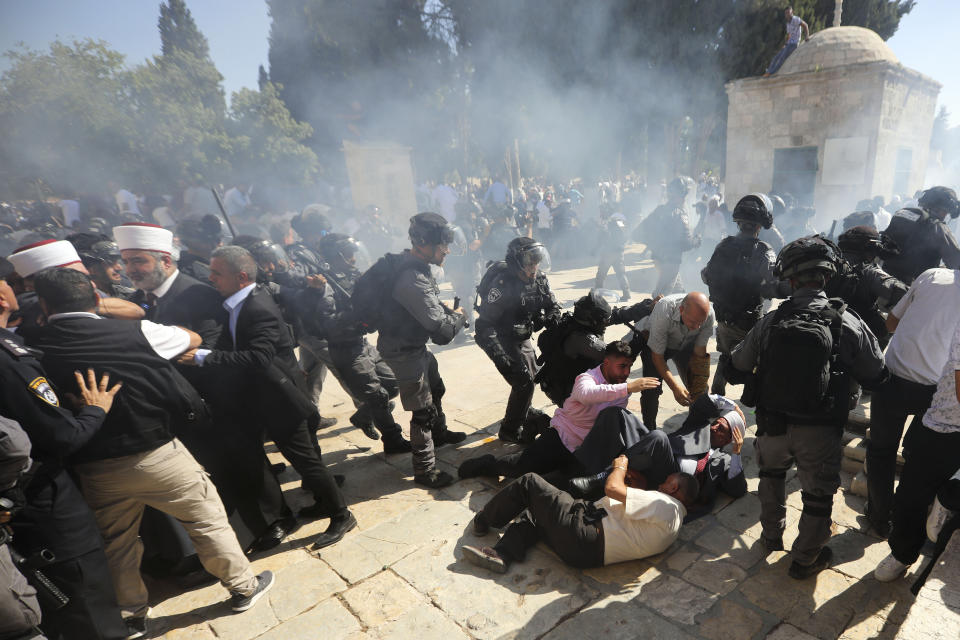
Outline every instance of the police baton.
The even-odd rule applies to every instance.
[[[225,221],[229,231],[232,237],[236,239],[237,235],[227,214],[221,198],[215,187],[211,186],[210,188],[218,206],[222,216]]]

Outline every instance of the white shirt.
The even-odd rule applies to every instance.
[[[923,424],[932,430],[942,433],[960,432],[960,403],[957,398],[956,387],[956,373],[960,368],[960,324],[958,324],[954,332],[948,359],[943,370],[930,406],[922,420]]]
[[[902,378],[925,385],[937,385],[947,361],[960,307],[960,271],[935,267],[924,272],[915,279],[907,292],[891,312],[900,320],[886,351],[885,363],[892,373]]]
[[[71,227],[80,220],[79,203],[75,200],[62,200],[58,203],[64,219],[65,226]]]
[[[175,270],[164,282],[152,291],[150,292],[158,298],[162,298],[169,290],[179,274],[179,270]]]
[[[136,196],[131,192],[125,189],[121,189],[116,192],[115,198],[118,208],[121,213],[128,212],[137,214],[141,214]]]
[[[801,32],[801,25],[802,21],[799,16],[794,15],[790,21],[786,23],[786,29],[788,36],[788,43],[799,43]]]
[[[255,282],[242,288],[224,300],[223,306],[229,313],[229,329],[235,348],[236,344],[236,329],[237,319],[244,303],[255,287]],[[197,349],[194,358],[195,362],[202,366],[206,356],[212,351],[208,349]]]
[[[140,320],[140,330],[156,354],[168,361],[189,349],[190,338],[189,333],[178,327],[158,324],[147,320]],[[81,317],[97,319],[102,319],[101,316],[87,312],[69,312],[50,315],[47,320],[52,323],[59,319],[75,317]]]
[[[458,194],[453,188],[445,184],[439,184],[432,191],[431,197],[438,213],[444,217],[447,221],[452,223],[456,217],[455,206],[458,200]]]
[[[656,490],[644,490],[627,487],[626,503],[605,497],[596,502],[596,506],[605,509],[608,515],[601,520],[604,539],[604,565],[648,557],[663,552],[675,541],[686,513],[685,506],[673,497]]]
[[[692,341],[695,346],[706,346],[713,333],[715,321],[715,315],[712,305],[706,318],[698,330],[690,330],[684,325],[681,318],[680,307],[686,294],[681,293],[666,296],[656,303],[651,314],[644,318],[636,324],[638,331],[649,330],[649,335],[647,343],[653,353],[665,354],[668,349],[675,350],[681,349]],[[633,336],[631,331],[625,339],[628,343]]]

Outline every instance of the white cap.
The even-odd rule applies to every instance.
[[[173,254],[173,232],[154,224],[142,223],[129,223],[112,228],[119,250],[131,250],[156,251],[169,254]]]
[[[735,409],[721,416],[726,419],[732,431],[738,431],[741,436],[744,435],[745,429],[745,422],[740,412]]]
[[[68,241],[51,239],[21,247],[8,257],[19,275],[26,278],[46,269],[65,266],[82,262],[74,246]]]

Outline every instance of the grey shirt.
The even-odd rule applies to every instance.
[[[715,316],[712,304],[706,319],[698,330],[689,330],[681,321],[680,306],[686,294],[675,294],[664,297],[657,302],[651,314],[640,321],[636,326],[639,331],[648,330],[647,344],[652,352],[663,355],[668,350],[679,350],[691,344],[705,347],[713,333],[715,322]]]

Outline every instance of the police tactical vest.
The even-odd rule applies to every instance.
[[[545,329],[540,335],[537,342],[540,352],[537,361],[541,366],[535,379],[543,391],[556,406],[561,407],[566,399],[571,395],[576,376],[596,366],[597,362],[582,356],[571,358],[564,353],[564,346],[568,338],[577,333],[589,334],[586,327],[575,320],[570,313],[565,313],[558,325]]]
[[[714,304],[718,320],[738,325],[747,330],[758,320],[763,301],[761,290],[763,276],[754,266],[756,254],[769,251],[769,245],[757,239],[735,236],[725,238],[717,245],[707,267],[709,282],[710,299]]]
[[[828,307],[818,310],[805,308],[793,309],[788,301],[775,312],[767,330],[757,369],[758,394],[757,411],[759,425],[765,429],[772,422],[783,424],[842,424],[848,412],[846,392],[848,382],[840,366],[838,351],[842,325],[842,317],[846,307],[842,300],[830,298]]]

